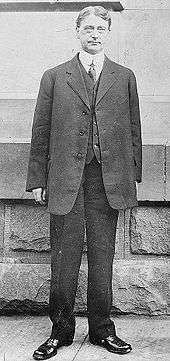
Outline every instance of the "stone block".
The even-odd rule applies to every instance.
[[[149,315],[161,315],[170,313],[168,306],[169,302],[169,295],[168,278],[170,269],[168,262],[161,260],[142,260],[138,261],[126,260],[118,260],[114,262],[113,280],[113,311],[120,313],[129,313]],[[50,265],[0,264],[0,314],[23,313],[43,313],[48,310],[48,305],[50,281]],[[76,300],[75,309],[76,312],[82,312],[86,311],[87,266],[84,262],[79,275],[79,283]]]
[[[5,206],[5,225],[4,248],[4,262],[27,263],[50,263],[50,252],[49,223],[49,214],[44,207],[28,204],[19,204],[9,204]]]
[[[19,313],[43,313],[48,310],[48,306],[50,283],[50,265],[38,265],[0,264],[0,315],[4,314]],[[86,294],[87,274],[80,269],[79,279],[79,283],[77,291],[77,295],[75,305],[75,311],[81,312],[86,310]]]
[[[124,211],[120,210],[119,212],[119,216],[118,221],[116,234],[115,251],[115,259],[120,259],[124,258]]]
[[[35,100],[29,99],[0,99],[0,107],[1,111],[0,120],[0,142],[6,143],[6,139],[11,140],[11,142],[19,142],[23,143],[27,141],[27,142],[31,139],[31,135],[32,121],[35,104]]]
[[[135,71],[137,79],[139,94],[142,95],[169,95],[169,79],[167,75],[169,71],[169,39],[170,35],[169,18],[170,15],[169,10],[163,10],[162,8],[161,12],[158,10],[139,10],[123,11],[120,15],[119,38],[119,62]]]
[[[36,205],[24,203],[8,202],[5,206],[6,228],[5,233],[5,237],[3,246],[5,259],[9,258],[16,262],[29,263],[42,263],[44,257],[48,263],[50,260],[50,253],[48,257],[47,255],[50,251],[50,235],[49,233],[50,229],[49,214],[46,210],[46,208]],[[124,258],[124,212],[120,210],[116,235],[115,258],[120,259]],[[84,245],[84,254],[87,250],[86,242]]]
[[[142,183],[137,185],[138,200],[163,201],[165,199],[164,188],[164,174],[165,152],[165,145],[144,145],[143,148],[143,160],[142,179]]]
[[[155,207],[139,207],[134,211],[133,209],[131,216],[130,238],[131,252],[135,254],[145,254],[166,255],[170,255],[170,208],[162,207],[157,208]]]
[[[46,310],[48,303],[49,282],[50,278],[50,265],[39,265],[0,264],[0,305],[0,314],[9,314],[12,312],[21,313],[44,312],[44,307]],[[43,303],[41,301],[43,297]]]
[[[130,243],[130,226],[131,212],[132,210],[131,209],[127,209],[125,212],[125,225],[124,229],[125,239],[125,246],[124,244],[125,250],[125,257],[123,258],[128,259],[129,259],[130,256],[131,258]],[[134,212],[135,210],[137,208],[134,208]]]
[[[16,205],[11,206],[10,236],[9,234],[10,249],[14,251],[28,251],[30,250],[34,252],[50,252],[49,229],[50,225],[49,224],[49,213],[42,207],[32,206],[21,204],[23,205]]]
[[[14,143],[0,143],[0,167],[1,171],[0,184],[0,198],[13,199],[32,198],[32,194],[25,191],[28,162],[29,156],[30,144]]]
[[[128,312],[140,315],[143,314],[152,316],[170,313],[169,283],[170,263],[165,260],[149,260],[144,259],[140,260],[118,261],[115,264],[113,274],[114,274],[113,281],[113,294],[114,306],[124,312]]]

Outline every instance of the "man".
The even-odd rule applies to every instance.
[[[114,322],[109,318],[112,304],[112,267],[115,245],[116,228],[119,210],[137,206],[136,191],[136,181],[141,182],[141,133],[138,98],[135,77],[132,71],[108,59],[104,53],[104,47],[111,25],[110,13],[102,7],[96,6],[84,8],[79,14],[76,25],[77,35],[81,45],[81,51],[72,59],[67,62],[45,72],[42,78],[34,117],[29,165],[28,169],[27,192],[32,190],[36,201],[44,205],[47,199],[50,216],[51,266],[50,311],[50,318],[53,324],[50,338],[35,351],[33,357],[37,360],[44,360],[55,355],[59,347],[70,345],[73,341],[75,329],[75,317],[73,311],[84,238],[84,221],[85,221],[87,240],[88,276],[87,306],[88,310],[89,339],[91,343],[102,346],[111,352],[123,354],[131,352],[131,346],[117,337]]]

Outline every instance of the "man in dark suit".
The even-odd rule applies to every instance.
[[[48,203],[48,209],[50,213],[51,267],[50,308],[50,318],[53,324],[50,338],[34,352],[34,358],[38,360],[44,360],[56,354],[59,347],[70,345],[73,340],[75,329],[75,317],[73,311],[84,238],[84,223],[86,228],[87,241],[88,275],[87,306],[88,310],[89,342],[105,347],[110,352],[124,354],[131,351],[131,346],[117,337],[114,322],[109,318],[112,304],[112,267],[115,245],[115,236],[119,210],[137,206],[136,191],[136,181],[141,183],[141,131],[138,98],[135,77],[132,71],[108,59],[104,53],[104,45],[110,29],[111,21],[109,12],[102,7],[96,6],[82,9],[77,19],[77,33],[81,46],[81,51],[72,59],[67,62],[45,72],[42,78],[34,116],[31,147],[27,183],[27,191],[32,191],[36,201],[42,204]]]

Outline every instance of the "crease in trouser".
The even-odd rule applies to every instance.
[[[110,316],[112,304],[112,283],[113,265],[113,261],[115,250],[115,246],[116,228],[118,216],[118,211],[110,210],[110,215],[107,222],[103,216],[104,224],[102,222],[99,215],[99,223],[102,229],[96,233],[97,232],[88,229],[94,226],[94,217],[91,210],[88,223],[87,224],[87,246],[88,268],[88,279],[87,302],[88,314],[89,332],[97,332],[98,336],[101,334],[107,336],[109,333],[108,329],[111,328],[111,332],[115,332],[114,322],[110,320]]]
[[[71,211],[65,215],[58,215],[50,214],[50,229],[51,251],[51,281],[49,305],[49,315],[53,325],[52,332],[52,336],[66,334],[68,333],[74,335],[75,326],[74,305],[77,287],[79,270],[80,266],[84,240],[84,218],[83,195],[83,188],[80,187],[76,201]]]
[[[107,336],[111,332],[107,330],[110,328],[113,333],[115,332],[114,322],[110,320],[110,315],[112,304],[112,277],[113,261],[115,250],[115,243],[118,215],[119,211],[110,207],[109,202],[108,202],[103,182],[101,167],[95,158],[94,158],[90,165],[86,170],[86,176],[84,186],[85,208],[85,216],[87,240],[88,275],[87,305],[88,313],[89,333],[95,333]]]

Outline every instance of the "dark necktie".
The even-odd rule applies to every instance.
[[[90,77],[93,81],[95,84],[96,80],[96,73],[95,66],[92,60],[92,64],[91,62],[90,67],[88,73]]]

